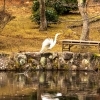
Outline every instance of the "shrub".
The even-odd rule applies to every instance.
[[[33,12],[34,12],[38,10],[39,8],[39,2],[40,1],[36,0],[34,2],[33,0],[32,11]]]
[[[56,10],[58,15],[63,15],[61,14],[68,13],[69,11],[76,10],[77,10],[78,6],[77,7],[77,3],[78,5],[77,0],[46,0],[46,6],[52,7]]]
[[[40,22],[40,13],[38,9],[37,11],[32,14],[31,17],[32,22],[36,22],[38,25]]]
[[[59,0],[56,2],[54,2],[53,6],[55,10],[56,10],[59,15],[63,14],[65,12],[69,11],[69,9],[65,9],[67,8],[63,5],[66,3],[65,0]]]
[[[54,8],[48,7],[46,11],[46,18],[48,23],[51,22],[57,22],[58,21],[58,17],[57,13]],[[38,9],[35,13],[34,11],[34,13],[31,17],[32,21],[35,21],[38,25],[40,22],[40,13]]]
[[[48,7],[46,11],[46,18],[48,22],[57,22],[58,21],[58,17],[57,13],[54,8]]]
[[[67,5],[68,3],[68,7],[65,8],[68,9],[69,9],[69,11],[75,10],[74,11],[78,9],[78,4],[77,0],[65,0],[66,2]]]

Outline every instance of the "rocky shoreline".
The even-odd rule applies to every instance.
[[[100,55],[98,54],[92,53],[86,52],[88,53],[82,53],[66,52],[55,52],[51,53],[49,52],[45,53],[33,52],[22,52],[18,53],[13,53],[10,55],[1,53],[0,56],[0,70],[7,71],[13,71],[11,70],[17,71],[34,70],[84,70],[88,71],[93,70],[91,71],[98,70],[100,66],[99,61],[100,63]]]

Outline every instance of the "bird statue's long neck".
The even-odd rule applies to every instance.
[[[54,39],[50,45],[49,49],[53,48],[55,45],[57,40],[58,34],[56,34]]]
[[[58,35],[56,34],[54,39],[54,43],[56,43]]]

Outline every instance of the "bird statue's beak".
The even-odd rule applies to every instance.
[[[62,34],[64,34],[64,31],[62,30],[60,30],[59,35]]]
[[[59,33],[59,35],[60,35],[64,33]]]

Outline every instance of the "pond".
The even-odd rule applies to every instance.
[[[0,100],[100,100],[100,95],[99,97],[100,91],[100,77],[99,72],[91,71],[36,71],[20,72],[22,73],[16,72],[2,72],[1,70],[0,75]]]

